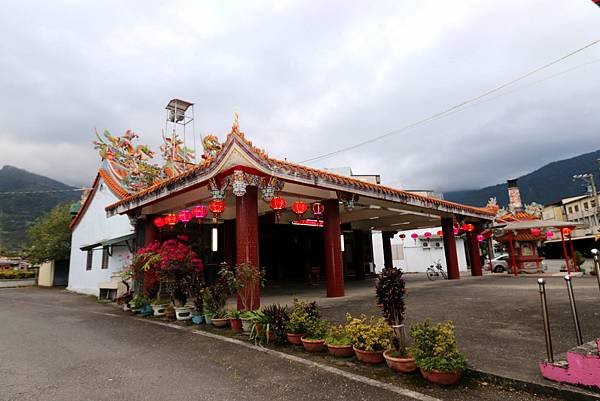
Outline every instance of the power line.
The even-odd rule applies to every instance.
[[[514,79],[502,84],[479,95],[466,100],[443,111],[434,114],[428,117],[387,133],[356,144],[318,156],[313,157],[299,162],[306,163],[315,161],[330,157],[380,140],[397,134],[425,123],[445,116],[453,112],[464,109],[464,107],[524,79],[562,61],[600,42],[600,38],[570,53]]]
[[[8,195],[29,194],[33,194],[54,193],[75,192],[86,191],[84,190],[89,190],[92,188],[74,188],[76,189],[54,190],[50,190],[28,191],[16,191],[0,192],[0,195]]]

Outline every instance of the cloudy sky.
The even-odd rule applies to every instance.
[[[196,103],[196,134],[214,133],[223,140],[231,125],[233,111],[239,112],[241,128],[256,145],[266,148],[273,157],[301,161],[375,137],[432,115],[600,39],[600,9],[588,0],[424,1],[245,1],[241,2],[67,1],[4,1],[0,21],[0,165],[10,164],[75,185],[90,185],[100,161],[91,144],[95,127],[119,134],[131,128],[156,149],[164,126],[164,105],[175,96]],[[310,163],[317,167],[351,166],[357,174],[381,173],[383,182],[410,189],[454,190],[494,184],[530,171],[546,163],[600,148],[600,43],[468,109],[359,148]]]

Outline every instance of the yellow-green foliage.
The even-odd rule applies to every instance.
[[[366,315],[360,315],[360,317],[353,317],[347,313],[346,333],[356,348],[365,351],[382,351],[390,347],[393,331],[384,318],[375,319],[374,317],[367,318]]]
[[[445,371],[447,372],[464,370],[466,367],[466,361],[457,348],[456,338],[454,332],[454,327],[452,322],[440,323],[436,325],[432,325],[428,319],[412,326],[410,332],[416,346],[410,350],[415,359],[417,366],[429,371],[434,370]]]

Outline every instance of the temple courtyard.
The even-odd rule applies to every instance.
[[[494,400],[498,399],[525,400],[564,398],[573,399],[572,393],[561,393],[559,389],[570,391],[572,387],[555,385],[540,376],[536,363],[545,357],[545,350],[537,278],[529,276],[487,275],[483,277],[464,277],[459,280],[430,282],[423,274],[406,275],[408,292],[407,307],[408,323],[429,317],[434,321],[451,320],[455,323],[459,348],[464,352],[474,370],[546,387],[533,387],[537,395],[494,385],[491,378],[465,380],[457,387],[443,389],[427,384],[416,375],[398,376],[386,368],[368,368],[346,361],[341,362],[324,356],[315,356],[287,347],[271,347],[272,353],[259,352],[251,347],[209,336],[213,334],[230,338],[229,330],[194,326],[166,325],[159,320],[137,318],[116,308],[113,304],[99,304],[92,298],[57,290],[30,288],[0,289],[0,338],[15,339],[13,345],[4,349],[0,363],[3,393],[1,399],[74,399],[83,394],[85,399],[257,399],[349,399],[389,399],[392,394],[395,399]],[[326,318],[342,322],[346,313],[380,314],[374,300],[374,278],[361,281],[348,281],[344,298],[326,298],[324,287],[269,283],[262,293],[262,305],[274,302],[289,303],[295,297],[317,300]],[[547,277],[547,285],[552,337],[556,354],[575,346],[575,336],[564,280],[559,277]],[[584,341],[589,341],[600,329],[599,289],[596,278],[588,277],[574,279],[574,288]],[[383,387],[357,380],[353,375],[377,380]],[[350,374],[350,376],[328,371],[327,366]],[[395,393],[385,386],[390,383],[402,391]],[[326,368],[309,365],[302,361],[312,361]]]

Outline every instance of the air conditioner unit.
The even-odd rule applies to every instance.
[[[441,248],[441,244],[439,242],[435,242],[435,247],[439,248],[440,246]]]
[[[422,247],[425,248],[429,248],[430,246],[429,242],[425,241],[422,242]]]

